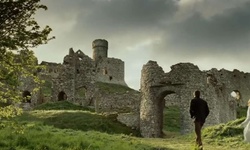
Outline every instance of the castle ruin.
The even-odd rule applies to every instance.
[[[190,63],[181,63],[171,66],[171,71],[166,74],[163,70],[155,61],[150,61],[143,66],[141,77],[141,94],[142,96],[140,108],[140,130],[143,137],[163,137],[162,129],[163,123],[162,119],[163,109],[165,105],[165,101],[168,103],[164,98],[169,95],[175,94],[173,101],[180,107],[181,113],[180,119],[181,127],[181,133],[187,133],[194,129],[192,120],[189,114],[189,106],[190,102],[193,97],[193,93],[196,89],[201,91],[201,97],[207,101],[210,109],[210,113],[205,124],[207,126],[227,122],[236,119],[236,108],[239,106],[245,106],[250,97],[250,74],[234,70],[231,72],[224,69],[218,70],[213,68],[213,69],[206,71],[200,71],[198,67]],[[230,94],[235,92],[235,98]],[[169,98],[167,100],[172,101]]]
[[[250,87],[250,74],[235,70],[231,72],[224,69],[219,70],[213,69],[206,71],[201,71],[196,65],[189,63],[181,63],[171,66],[171,71],[166,73],[163,70],[155,61],[150,61],[144,65],[141,71],[141,87],[139,91],[129,89],[124,79],[124,62],[120,59],[108,57],[108,43],[106,40],[98,39],[93,41],[92,45],[93,51],[93,57],[91,58],[83,53],[81,50],[75,51],[71,48],[68,55],[65,56],[62,64],[42,61],[40,65],[47,67],[37,71],[38,76],[45,81],[45,88],[41,88],[40,92],[34,93],[30,92],[34,89],[34,84],[28,80],[24,82],[25,84],[20,88],[23,92],[23,97],[30,96],[29,104],[33,105],[37,105],[45,102],[66,100],[84,106],[90,106],[95,108],[96,112],[118,112],[117,120],[133,128],[140,129],[142,137],[163,137],[163,110],[165,106],[172,105],[176,105],[180,108],[181,114],[180,119],[181,129],[181,133],[185,134],[193,130],[193,122],[189,115],[189,104],[195,90],[200,90],[202,98],[207,101],[210,109],[210,113],[205,125],[207,126],[222,123],[236,119],[236,108],[239,106],[244,106],[250,97],[249,89]],[[103,84],[118,85],[128,88],[120,92],[104,91],[99,85]],[[230,96],[233,91],[237,95],[234,97]]]

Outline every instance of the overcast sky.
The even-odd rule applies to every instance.
[[[202,70],[209,70],[212,68],[232,70],[235,69],[246,72],[250,72],[250,4],[250,0],[42,0],[40,1],[48,7],[48,11],[39,11],[36,17],[41,26],[48,25],[53,29],[52,36],[56,36],[56,39],[43,46],[39,46],[35,52],[40,62],[43,61],[62,63],[63,58],[71,47],[75,50],[79,49],[92,58],[92,49],[91,44],[94,39],[106,39],[109,43],[109,47],[108,56],[122,59],[125,63],[125,81],[131,88],[140,89],[141,67],[150,60],[156,61],[166,72],[170,71],[170,67],[175,64],[182,62],[190,62],[198,66]]]

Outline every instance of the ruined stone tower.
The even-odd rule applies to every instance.
[[[108,43],[106,40],[102,39],[97,39],[92,42],[93,56],[93,60],[95,64],[96,76],[96,81],[108,83],[118,84],[127,86],[124,79],[124,63],[122,60],[115,58],[109,58],[108,55]]]
[[[102,39],[97,39],[92,42],[93,56],[93,60],[96,61],[97,61],[102,58],[107,58],[108,56],[108,42],[106,40]]]

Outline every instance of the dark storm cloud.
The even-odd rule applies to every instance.
[[[165,36],[163,38],[161,43],[154,48],[164,51],[163,47],[169,47],[169,49],[173,49],[178,53],[182,53],[186,54],[190,53],[190,58],[194,54],[199,55],[219,53],[225,54],[227,52],[230,56],[232,53],[237,51],[242,53],[247,52],[250,46],[250,3],[246,3],[240,7],[232,8],[224,10],[223,13],[218,14],[213,16],[209,18],[204,18],[200,13],[196,12],[190,17],[180,22],[172,24],[166,28]]]
[[[149,0],[114,0],[109,2],[105,1],[99,1],[95,3],[92,8],[88,15],[79,15],[78,20],[77,28],[83,28],[86,30],[91,30],[98,33],[115,35],[116,37],[120,33],[126,34],[128,32],[146,32],[151,29],[157,28],[162,21],[172,15],[176,8],[174,1],[168,0],[153,0],[155,1]]]
[[[65,0],[61,0],[59,4],[49,0],[45,0],[41,1],[49,7],[49,11],[53,14],[58,15],[58,17],[61,17],[69,15],[73,13],[77,15],[76,21],[77,23],[74,29],[80,31],[101,33],[108,34],[115,34],[115,32],[122,33],[119,31],[127,32],[131,30],[133,31],[137,30],[144,31],[148,29],[156,27],[163,21],[169,17],[173,15],[177,8],[177,4],[175,0],[77,0],[71,1]]]
[[[206,69],[217,68],[227,68],[230,66],[242,70],[247,70],[245,63],[250,63],[250,59],[247,58],[249,54],[248,50],[250,46],[250,0],[179,0],[95,0],[42,0],[41,2],[48,6],[48,11],[37,15],[42,24],[47,24],[51,26],[56,39],[46,46],[42,47],[45,51],[39,50],[39,59],[45,60],[49,58],[51,61],[60,60],[68,53],[68,49],[72,47],[76,50],[80,48],[83,52],[91,57],[92,53],[91,46],[91,42],[97,38],[103,38],[108,40],[109,44],[109,57],[113,57],[121,59],[126,63],[125,71],[128,84],[138,88],[141,68],[150,59],[156,61],[165,68],[169,69],[171,65],[181,62],[191,62]],[[54,55],[45,55],[49,50],[53,50]]]
[[[91,41],[97,38],[105,38],[112,44],[114,49],[117,49],[119,43],[119,47],[132,46],[138,42],[144,41],[145,39],[150,38],[156,34],[156,33],[161,32],[161,27],[166,20],[171,20],[171,18],[177,10],[177,1],[173,0],[76,0],[72,1],[66,0],[61,0],[58,4],[53,1],[49,0],[43,0],[42,2],[49,7],[48,12],[53,15],[47,17],[53,18],[55,26],[54,31],[60,34],[65,32],[56,31],[61,25],[61,28],[67,28],[63,26],[65,26],[70,22],[76,22],[70,26],[67,26],[68,29],[65,36],[65,41],[67,41],[66,38],[70,37],[72,44],[77,45],[90,45]]]

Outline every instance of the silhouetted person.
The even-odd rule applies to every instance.
[[[196,144],[202,149],[201,131],[201,129],[209,113],[209,109],[206,101],[200,98],[200,90],[199,92],[198,90],[194,92],[194,99],[191,100],[190,107],[190,114],[192,119],[193,117],[195,126],[196,140]]]

